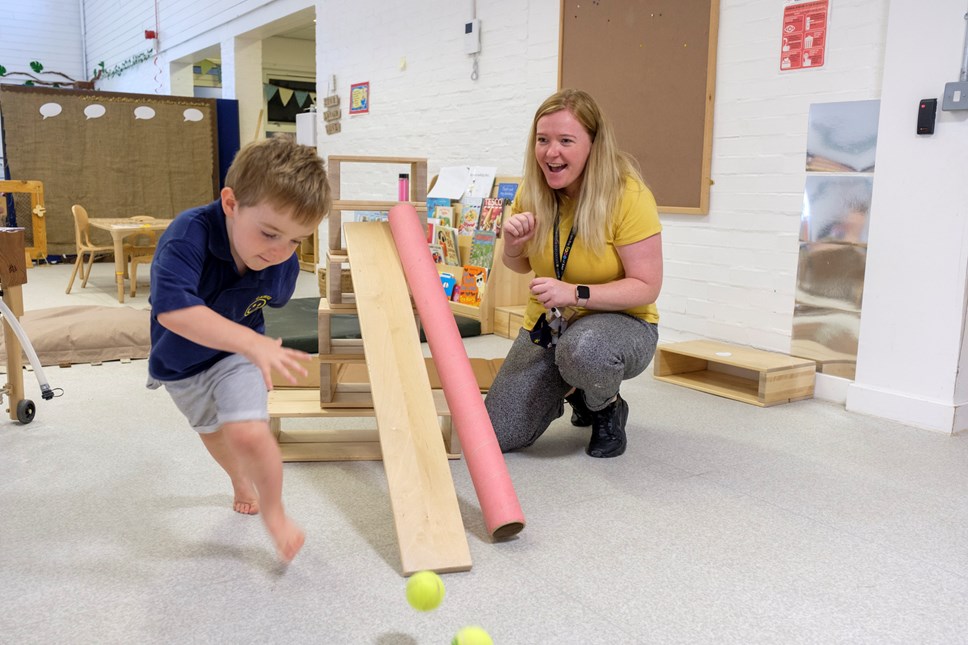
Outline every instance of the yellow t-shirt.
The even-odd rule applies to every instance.
[[[586,248],[580,237],[576,235],[566,265],[562,280],[569,283],[589,285],[593,292],[595,284],[605,284],[625,277],[624,269],[616,247],[635,243],[659,233],[662,229],[655,200],[650,190],[635,179],[629,178],[626,183],[618,212],[612,220],[610,229],[606,234],[606,246],[602,253],[594,254]],[[553,254],[553,230],[541,249],[528,257],[537,277],[555,277]],[[559,247],[563,251],[574,220],[575,201],[563,196],[560,206]],[[531,330],[545,309],[532,295],[527,306],[523,323],[524,328]],[[657,323],[659,319],[657,307],[653,303],[625,310],[624,312],[648,322]],[[516,198],[512,206],[512,214],[522,211]],[[577,316],[585,315],[589,310],[573,306]]]

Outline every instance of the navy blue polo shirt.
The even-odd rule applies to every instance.
[[[180,380],[201,372],[230,354],[194,343],[168,330],[157,321],[158,314],[203,304],[229,320],[264,334],[263,306],[280,307],[291,299],[300,267],[294,253],[286,262],[257,271],[249,270],[240,276],[231,252],[226,225],[226,217],[219,199],[210,204],[186,211],[177,216],[160,238],[151,264],[150,303],[152,307],[151,322],[151,348],[148,367],[150,376],[161,381]]]

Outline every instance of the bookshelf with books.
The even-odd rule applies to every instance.
[[[479,321],[482,334],[493,333],[495,308],[522,305],[528,303],[529,293],[528,285],[533,277],[533,273],[519,274],[505,267],[501,259],[503,248],[503,238],[495,236],[505,213],[509,211],[511,199],[507,188],[520,184],[520,178],[496,176],[489,198],[485,198],[482,205],[476,207],[478,217],[487,220],[483,231],[478,227],[461,235],[458,228],[458,257],[447,260],[438,265],[438,271],[452,275],[457,285],[462,286],[466,266],[483,266],[487,269],[487,276],[477,297],[451,300],[450,307],[454,314]],[[502,216],[494,212],[499,197],[503,203]],[[463,211],[459,201],[455,201],[454,212]],[[475,286],[481,285],[481,279],[475,276]],[[455,214],[456,223],[459,228],[461,217]],[[485,233],[489,230],[495,233],[494,238]],[[473,300],[476,304],[467,304]]]

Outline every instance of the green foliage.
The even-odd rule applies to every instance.
[[[99,63],[99,69],[102,71],[101,78],[109,78],[121,75],[124,71],[150,59],[154,54],[154,49],[149,49],[125,60],[109,70],[105,69],[103,61]],[[99,70],[95,68],[95,77]]]
[[[36,60],[29,63],[30,68],[36,73],[42,72],[44,68],[43,64]]]
[[[7,71],[5,67],[2,65],[0,65],[0,76],[2,76],[6,75]]]

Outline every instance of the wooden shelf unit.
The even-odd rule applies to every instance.
[[[654,362],[654,377],[659,380],[763,407],[805,399],[813,398],[816,367],[816,362],[782,354],[707,340],[697,340],[658,346]]]
[[[511,306],[526,305],[529,299],[529,284],[535,273],[520,274],[510,270],[502,262],[503,247],[504,243],[503,238],[498,238],[495,242],[494,257],[480,305],[476,307],[451,301],[451,310],[457,315],[479,321],[481,326],[481,335],[495,332],[495,312],[497,308]],[[462,264],[466,264],[470,254],[471,236],[459,236],[459,251]],[[497,176],[489,196],[497,198],[499,183],[515,183],[520,185],[521,179],[517,177]],[[510,206],[505,205],[505,216]],[[455,276],[460,284],[460,276]]]

